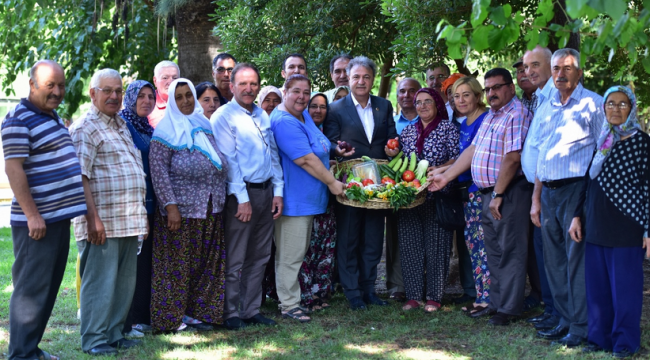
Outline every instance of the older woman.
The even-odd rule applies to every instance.
[[[449,269],[449,261],[453,232],[442,228],[435,219],[435,203],[432,194],[428,194],[425,203],[412,209],[403,209],[398,212],[398,239],[400,250],[400,260],[407,300],[402,309],[407,310],[418,308],[426,285],[426,303],[423,310],[428,314],[439,309]],[[405,126],[400,136],[400,145],[406,159],[414,152],[418,160],[427,159],[432,167],[445,166],[453,162],[459,155],[459,131],[449,120],[444,101],[434,89],[424,88],[417,91],[414,100],[419,119],[416,123]]]
[[[146,176],[146,191],[145,204],[148,216],[149,228],[153,229],[153,218],[156,204],[151,177],[149,162],[150,141],[154,130],[149,123],[147,117],[153,110],[156,104],[154,87],[148,81],[136,80],[128,86],[123,99],[123,109],[118,113],[125,121],[135,145],[141,153],[143,166]],[[152,235],[150,230],[148,237],[142,242],[137,262],[136,284],[133,301],[122,332],[127,336],[138,337],[144,336],[140,333],[151,330],[150,306],[151,298]]]
[[[282,94],[279,89],[274,86],[266,86],[260,90],[257,100],[260,107],[270,116],[272,111],[282,102]]]
[[[208,323],[221,323],[224,303],[224,287],[225,249],[222,215],[226,194],[227,166],[225,158],[218,149],[212,133],[210,124],[203,115],[203,110],[196,99],[194,86],[189,80],[180,78],[171,83],[166,113],[154,131],[151,143],[150,158],[153,185],[159,204],[154,223],[153,266],[151,314],[153,328],[160,331],[182,329],[185,323],[200,330],[208,330],[213,327]]]
[[[330,94],[329,91],[327,96],[328,96],[327,100],[329,104],[330,104],[348,95],[351,89],[347,86],[340,86],[336,88]]]
[[[275,229],[276,252],[275,256],[276,268],[276,286],[283,318],[290,318],[304,323],[311,320],[300,306],[300,290],[298,274],[309,245],[314,215],[325,213],[328,202],[328,192],[338,195],[343,193],[345,185],[335,179],[329,171],[329,156],[330,142],[316,126],[308,113],[303,111],[307,108],[311,91],[311,83],[305,75],[293,74],[285,82],[285,93],[283,101],[271,115],[271,126],[279,150],[284,177],[284,207],[282,215],[276,222]]]
[[[584,351],[613,351],[614,357],[622,358],[631,356],[640,350],[642,304],[643,300],[643,267],[644,255],[650,256],[649,220],[650,186],[650,137],[642,131],[638,122],[636,98],[629,88],[615,85],[604,94],[604,107],[607,120],[597,143],[596,152],[585,178],[585,188],[580,198],[569,232],[575,242],[586,241],[585,256],[585,273],[588,317],[588,340],[590,344]],[[583,217],[586,226],[581,226]]]
[[[197,85],[195,91],[196,89],[197,98],[199,103],[203,109],[203,115],[208,119],[210,119],[212,115],[221,105],[220,95],[217,87],[213,83],[209,82],[204,82]]]
[[[475,301],[470,309],[465,309],[472,316],[482,315],[489,303],[489,273],[485,248],[483,230],[481,224],[482,201],[478,187],[473,183],[471,171],[469,170],[458,177],[459,184],[465,194],[464,205],[465,229],[464,233],[466,245],[470,255],[475,283],[476,293]],[[473,77],[462,77],[455,82],[452,88],[453,99],[457,112],[467,118],[460,125],[460,153],[470,146],[487,112],[486,107],[482,100],[482,88],[479,82]]]
[[[336,223],[331,201],[325,212],[314,216],[310,243],[299,273],[299,278],[301,290],[301,306],[315,310],[319,310],[329,307],[327,301],[331,285],[334,262],[336,235]],[[327,116],[328,107],[326,95],[322,93],[313,93],[308,108],[309,114],[316,126],[321,128]]]

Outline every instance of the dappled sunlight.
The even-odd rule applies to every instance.
[[[464,356],[460,356],[457,354],[449,353],[445,351],[437,350],[408,349],[399,352],[399,354],[409,359],[421,360],[431,360],[462,359],[471,359],[471,357]]]
[[[205,342],[210,340],[207,338],[202,336],[194,335],[176,334],[169,337],[168,341],[172,344],[177,345],[190,346]]]
[[[384,347],[386,346],[368,345],[360,345],[348,344],[343,347],[348,350],[353,350],[367,354],[380,354],[385,352],[389,350],[394,350],[397,348],[394,344],[389,348]]]
[[[14,289],[13,284],[9,284],[3,291],[3,292],[8,293],[12,293]]]
[[[175,349],[171,351],[163,353],[161,356],[161,359],[177,359],[181,360],[183,359],[210,360],[222,358],[227,358],[231,356],[237,350],[233,347],[226,347],[228,348],[218,349],[202,350],[200,353],[195,350],[181,349]]]

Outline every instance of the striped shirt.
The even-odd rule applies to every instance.
[[[560,98],[560,92],[556,90],[545,108],[541,109],[539,120],[540,120],[537,138],[539,142],[539,152],[536,175],[540,181],[550,181],[584,176],[592,158],[597,140],[605,120],[602,97],[578,84],[566,104],[562,104]]]
[[[73,218],[86,213],[86,205],[81,178],[81,169],[68,132],[63,122],[53,110],[54,116],[43,112],[26,99],[22,99],[19,104],[9,112],[2,123],[2,143],[5,160],[16,158],[25,158],[23,166],[32,197],[39,212],[46,224]],[[27,219],[15,196],[12,201],[10,220],[11,226],[27,226]]]
[[[81,167],[81,173],[88,178],[90,187],[97,212],[105,228],[107,238],[117,238],[135,236],[146,233],[147,221],[147,214],[145,206],[146,184],[140,151],[135,147],[125,121],[118,115],[110,117],[100,112],[94,105],[90,110],[70,127],[70,133]],[[87,240],[87,224],[84,215],[74,219],[74,230],[76,241]]]
[[[545,112],[545,107],[548,106],[550,97],[557,91],[552,78],[548,80],[543,89],[537,89],[535,93],[536,94],[537,104],[529,129],[521,156],[521,161],[522,169],[529,183],[535,183],[537,165],[539,150],[538,138],[540,118],[542,117]]]
[[[482,123],[472,143],[476,147],[471,165],[472,177],[476,185],[480,188],[488,188],[496,185],[502,160],[507,153],[522,150],[532,115],[522,104],[518,98],[514,97],[510,102],[497,111],[489,110]],[[521,175],[521,169],[517,172]]]

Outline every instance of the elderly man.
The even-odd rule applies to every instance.
[[[156,104],[154,109],[148,117],[149,123],[154,129],[163,117],[167,106],[169,85],[176,79],[180,77],[180,71],[178,65],[173,62],[165,60],[157,64],[154,70],[153,82],[156,88]]]
[[[511,318],[522,314],[526,275],[527,242],[521,242],[521,234],[527,234],[529,229],[527,211],[530,206],[530,198],[532,191],[522,174],[520,164],[520,154],[532,116],[515,95],[515,89],[510,72],[502,68],[495,68],[485,73],[485,94],[491,107],[472,143],[448,170],[441,174],[432,173],[433,177],[432,190],[438,190],[467,170],[471,168],[473,180],[481,190],[484,204],[482,222],[485,238],[485,245],[491,282],[489,307],[472,315],[478,317],[490,314],[495,314],[488,322],[493,325],[508,325]]]
[[[537,332],[540,337],[551,340],[557,340],[557,344],[572,347],[580,346],[587,338],[587,311],[584,266],[585,242],[572,242],[568,231],[583,183],[583,178],[589,166],[604,121],[603,100],[601,96],[584,88],[579,82],[584,72],[580,68],[580,54],[575,50],[566,48],[555,51],[551,60],[552,76],[557,89],[543,108],[537,109],[540,114],[537,137],[539,144],[539,152],[536,173],[536,195],[541,190],[541,220],[545,264],[554,304],[562,318],[558,326],[550,330]]]
[[[55,110],[62,101],[65,94],[65,80],[63,68],[54,61],[43,60],[37,62],[30,70],[30,94],[8,113],[2,124],[2,142],[5,159],[5,170],[14,195],[12,202],[10,221],[15,260],[12,270],[13,291],[9,305],[9,327],[10,333],[8,359],[59,359],[38,348],[54,305],[64,274],[68,256],[71,218],[86,214],[86,207],[79,163],[67,129]]]
[[[74,218],[74,231],[80,255],[81,295],[81,339],[83,352],[93,355],[115,354],[118,348],[127,348],[138,345],[141,341],[124,339],[121,332],[129,310],[135,288],[138,245],[138,240],[146,237],[148,226],[145,204],[146,183],[141,156],[134,144],[125,122],[117,113],[121,108],[123,91],[121,75],[113,69],[101,69],[93,75],[90,82],[90,95],[92,103],[90,110],[70,127],[70,132],[80,164],[88,211],[87,215]]]
[[[330,103],[335,96],[336,89],[342,86],[349,86],[349,78],[347,73],[346,68],[349,62],[353,57],[348,54],[343,53],[333,57],[330,62],[329,69],[330,75],[332,80],[334,84],[334,88],[324,92]]]
[[[539,150],[537,137],[539,120],[543,116],[543,111],[538,111],[548,102],[552,92],[556,91],[553,81],[548,81],[551,77],[551,60],[552,52],[547,48],[537,47],[525,53],[523,59],[523,66],[530,83],[537,88],[533,96],[536,100],[536,106],[533,119],[522,152],[522,168],[529,183],[535,184],[536,170]],[[542,235],[540,224],[540,205],[541,187],[533,195],[531,209],[531,219],[533,223],[533,241],[535,262],[537,266],[542,299],[544,303],[544,313],[538,316],[533,316],[527,320],[534,324],[536,330],[549,330],[556,327],[559,323],[559,313],[555,310],[544,264],[544,257]],[[529,253],[529,263],[531,258]]]
[[[526,74],[526,71],[522,56],[513,66],[516,70],[517,85],[523,92],[522,98],[520,100],[525,107],[533,114],[537,106],[537,100],[536,91],[538,87],[532,84],[532,83]]]
[[[372,158],[383,159],[397,155],[398,150],[390,150],[386,146],[388,140],[397,137],[391,103],[385,99],[370,95],[377,72],[376,64],[366,57],[358,56],[349,62],[346,70],[350,77],[351,94],[331,105],[328,120],[324,125],[324,134],[331,140],[333,150],[339,141],[345,141],[355,148],[354,157],[368,156]],[[337,224],[337,258],[340,282],[349,301],[351,309],[358,310],[367,309],[366,305],[388,305],[385,301],[376,296],[375,283],[377,275],[377,266],[382,256],[385,211],[358,208],[337,204],[336,212]]]
[[[406,77],[398,83],[397,92],[397,101],[401,109],[400,113],[394,116],[394,120],[397,133],[401,134],[402,130],[408,125],[416,123],[419,119],[414,103],[414,97],[417,90],[421,89],[420,83],[415,79]]]
[[[274,220],[281,216],[283,205],[283,175],[278,151],[273,134],[270,129],[270,120],[266,112],[254,104],[260,88],[260,78],[258,70],[252,64],[240,63],[232,70],[230,87],[235,100],[219,108],[211,117],[211,122],[214,133],[220,135],[216,137],[217,145],[228,161],[228,195],[224,217],[227,242],[227,254],[225,282],[226,289],[224,311],[224,325],[229,329],[239,329],[251,324],[276,325],[275,321],[262,316],[259,312],[261,301],[263,274],[271,252],[271,242],[274,231]]]
[[[220,53],[212,60],[212,76],[214,80],[214,83],[218,90],[221,104],[222,105],[232,100],[233,94],[230,88],[230,76],[237,62],[233,56],[227,53]]]
[[[445,105],[447,109],[449,119],[453,118],[454,111],[449,102],[448,96],[442,89],[443,83],[451,74],[449,66],[443,63],[439,63],[441,64],[430,65],[426,71],[426,80],[427,86],[436,90],[437,90],[445,102]]]

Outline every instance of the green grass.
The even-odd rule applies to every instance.
[[[332,308],[313,314],[311,323],[303,324],[281,319],[274,303],[267,303],[262,309],[263,314],[275,319],[280,325],[274,328],[251,327],[237,332],[222,330],[206,333],[184,333],[171,335],[145,336],[143,346],[119,352],[119,359],[317,359],[528,359],[609,359],[610,355],[602,354],[583,356],[580,350],[549,346],[548,342],[536,338],[531,326],[522,321],[503,328],[490,327],[485,320],[474,320],[462,315],[459,306],[445,306],[436,314],[426,315],[416,309],[405,314],[397,304],[382,308],[374,307],[365,312],[350,312],[346,301],[340,293],[331,300]],[[92,359],[83,353],[80,348],[79,322],[76,318],[75,271],[77,251],[72,239],[67,269],[56,305],[40,347],[65,359]],[[11,267],[13,256],[10,229],[3,227],[0,231],[0,287],[2,299],[0,306],[0,349],[5,357],[8,344],[8,305],[11,292]],[[642,320],[642,346],[647,349],[650,341],[647,319]]]

